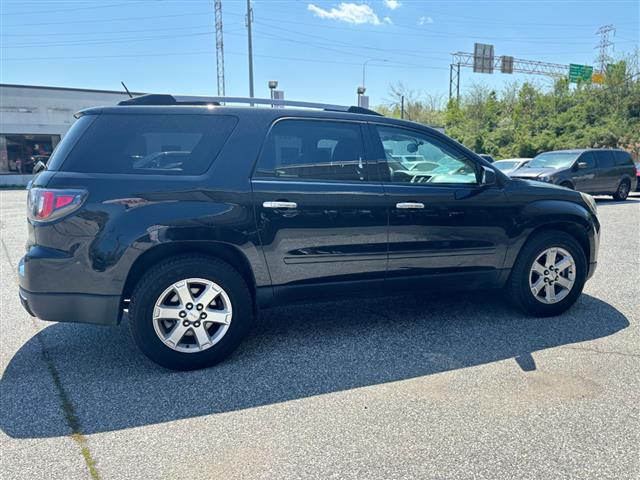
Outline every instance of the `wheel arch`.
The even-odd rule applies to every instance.
[[[577,203],[560,200],[542,200],[528,204],[521,212],[520,220],[512,233],[513,240],[508,250],[505,263],[505,268],[512,268],[526,243],[535,236],[545,231],[562,231],[572,236],[581,246],[588,262],[592,262],[597,254],[599,225],[597,218],[588,209]]]
[[[132,265],[127,276],[122,293],[122,302],[128,300],[138,282],[146,272],[158,262],[174,256],[186,254],[200,254],[223,260],[239,271],[247,283],[254,302],[256,297],[256,281],[249,260],[239,249],[231,245],[220,242],[198,241],[178,241],[161,244],[150,248],[137,257]]]
[[[591,252],[591,247],[587,231],[581,225],[571,222],[554,222],[541,225],[534,229],[528,236],[526,241],[529,241],[536,236],[542,233],[552,231],[561,231],[570,235],[580,244],[585,255],[586,262],[589,263]]]

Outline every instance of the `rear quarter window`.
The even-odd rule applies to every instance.
[[[614,153],[616,165],[621,166],[633,166],[633,161],[630,154],[628,152],[622,151],[615,151]]]
[[[213,115],[152,114],[100,114],[84,131],[62,163],[60,170],[84,173],[170,174],[179,175],[196,175],[204,173],[216,158],[237,122],[236,117]]]

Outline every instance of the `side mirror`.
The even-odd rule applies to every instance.
[[[493,169],[486,166],[482,166],[482,174],[481,185],[495,185],[497,182],[497,178],[496,173]]]
[[[418,144],[412,142],[407,145],[407,151],[410,153],[416,153],[418,150]]]
[[[588,164],[585,162],[579,162],[578,165],[578,169],[583,169],[588,168]]]
[[[38,161],[34,166],[32,172],[34,175],[37,174],[46,169],[46,165],[44,162],[40,161]]]

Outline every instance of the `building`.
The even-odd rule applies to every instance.
[[[37,161],[47,159],[57,144],[74,122],[74,113],[87,107],[114,105],[128,97],[125,91],[114,91],[53,87],[0,84],[0,186],[15,185],[25,185],[31,177],[33,167]]]

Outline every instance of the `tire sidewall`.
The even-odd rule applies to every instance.
[[[629,181],[625,179],[620,182],[620,183],[614,195],[615,200],[623,201],[627,199],[631,190],[631,186],[630,181]],[[622,189],[625,184],[627,186],[626,191],[623,196],[621,193],[621,189]]]
[[[562,232],[551,232],[535,237],[523,249],[513,273],[516,277],[512,279],[512,289],[516,290],[512,295],[515,299],[518,306],[526,312],[538,316],[552,316],[561,314],[573,305],[582,292],[586,279],[588,265],[582,247],[570,236]],[[529,281],[530,271],[534,261],[546,250],[554,247],[565,249],[571,254],[575,262],[576,275],[573,287],[567,296],[559,302],[552,304],[545,304],[536,299],[530,289]]]
[[[167,368],[181,370],[189,370],[207,367],[219,362],[229,355],[238,345],[246,333],[251,323],[253,312],[250,293],[242,277],[234,269],[224,262],[204,257],[188,257],[181,260],[176,258],[162,264],[148,272],[140,281],[132,296],[129,313],[130,328],[135,342],[146,355],[155,362]],[[201,278],[211,280],[224,289],[228,296],[232,307],[232,318],[227,332],[215,345],[201,352],[186,353],[176,351],[165,345],[155,332],[153,321],[153,311],[157,300],[164,291],[174,283],[189,278]]]

